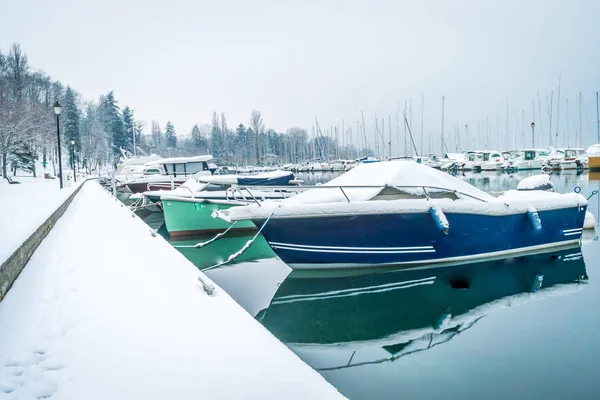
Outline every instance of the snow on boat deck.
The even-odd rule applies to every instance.
[[[0,176],[0,265],[9,258],[13,253],[66,199],[76,187],[75,185],[61,190],[57,179],[49,180],[39,178],[17,177],[12,178],[21,184],[10,184]]]
[[[248,314],[218,286],[213,296],[206,295],[198,279],[199,271],[159,236],[153,237],[148,227],[95,183],[90,181],[82,189],[68,209],[36,251],[8,294],[0,304],[0,398],[104,399],[109,398],[177,399],[190,398],[342,398],[340,394],[315,371],[304,363]]]

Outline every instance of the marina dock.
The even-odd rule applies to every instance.
[[[34,253],[0,304],[0,398],[77,399],[134,398],[154,399],[209,398],[295,398],[299,399],[344,398],[321,375],[306,364],[255,320],[224,291],[203,275],[182,255],[94,181],[87,181]],[[213,288],[212,295],[206,292],[206,285]]]

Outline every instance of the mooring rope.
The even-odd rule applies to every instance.
[[[574,190],[575,193],[579,194],[582,192],[582,188],[579,186],[575,186],[573,190]],[[591,196],[587,197],[587,200],[590,200],[591,198],[599,193],[598,190],[593,190],[590,195]]]
[[[200,270],[203,272],[216,268],[229,263],[233,261],[245,252],[253,243],[256,239],[261,233],[264,227],[267,225],[274,213],[272,212],[261,227],[251,240],[250,240],[237,252],[230,255],[227,260],[206,268]]]

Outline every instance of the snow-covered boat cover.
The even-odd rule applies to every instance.
[[[518,190],[545,190],[554,187],[550,179],[549,175],[543,174],[538,175],[534,175],[523,179],[519,183],[517,187]]]
[[[431,188],[439,188],[451,191],[457,191],[476,198],[487,201],[493,200],[492,196],[463,181],[448,174],[416,162],[410,161],[390,161],[377,163],[361,164],[342,175],[326,183],[319,188],[311,189],[285,201],[289,204],[301,204],[343,202],[348,202],[344,194],[352,201],[367,201],[378,195],[386,187],[394,187],[409,194],[422,195],[424,186],[428,192],[440,191]],[[343,192],[337,187],[343,187]],[[330,185],[332,189],[326,189]]]
[[[588,149],[586,151],[587,154],[597,156],[595,155],[600,155],[600,144],[595,144],[588,147]]]
[[[244,186],[281,186],[288,185],[290,180],[294,180],[294,174],[288,171],[276,170],[268,172],[252,175],[223,175],[199,176],[198,180],[208,183],[221,184],[238,184]]]
[[[294,179],[294,175],[286,171],[279,170],[261,174],[245,176],[235,175],[199,175],[194,178],[189,179],[179,187],[173,190],[157,190],[144,192],[144,195],[151,196],[191,197],[200,192],[209,184],[227,185],[242,184],[239,179],[256,179],[251,183],[244,183],[244,185],[250,186],[254,185],[267,186],[279,186],[288,185],[290,180]],[[219,197],[224,197],[224,191],[219,193]]]
[[[373,214],[387,214],[429,212],[433,206],[439,207],[442,212],[491,215],[506,215],[581,206],[587,205],[587,200],[579,194],[573,193],[564,194],[541,191],[522,191],[510,190],[498,197],[494,197],[452,176],[424,165],[409,161],[390,161],[385,162],[360,165],[341,176],[323,185],[323,188],[315,188],[278,202],[266,200],[260,206],[254,205],[232,208],[218,212],[219,217],[228,221],[252,219],[266,219],[272,212],[273,218],[289,218]],[[440,198],[426,199],[423,195],[423,186],[433,187],[456,191],[456,198]],[[389,200],[374,199],[386,185],[419,197],[397,198]],[[436,191],[427,188],[428,194]],[[356,187],[365,185],[370,187]],[[344,193],[339,188],[343,187]]]

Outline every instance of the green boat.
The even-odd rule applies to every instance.
[[[162,196],[161,198],[163,209],[165,225],[171,237],[182,236],[199,235],[223,231],[230,227],[231,224],[219,218],[212,218],[213,212],[227,209],[237,206],[247,205],[247,202],[234,200],[213,200],[198,198],[193,198]],[[234,229],[256,230],[256,226],[250,221],[241,221],[236,224]]]

